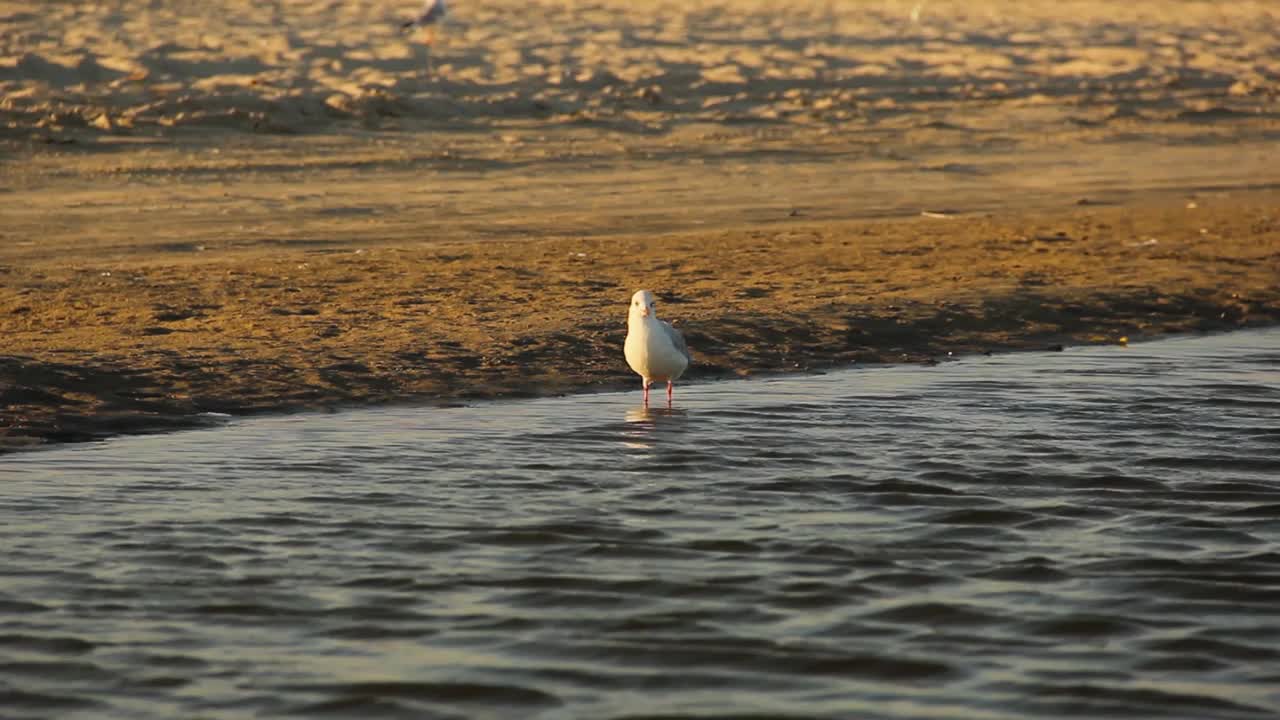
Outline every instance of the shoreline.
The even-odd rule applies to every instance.
[[[258,408],[238,413],[202,410],[194,414],[182,412],[177,406],[167,411],[153,406],[115,414],[56,417],[52,422],[28,425],[8,425],[14,419],[9,412],[0,413],[0,455],[141,435],[153,435],[220,427],[223,420],[311,413],[329,413],[388,406],[409,406],[425,408],[449,408],[463,406],[469,402],[497,402],[600,393],[640,392],[633,380],[616,380],[563,388],[548,393],[529,389],[507,389],[491,394],[481,390],[445,396],[414,396],[368,400],[345,400]],[[1263,330],[1280,326],[1280,317],[1266,323],[1129,337],[1117,342],[1088,342],[1038,343],[1032,339],[1026,343],[936,356],[914,357],[789,368],[768,368],[737,374],[687,375],[677,386],[687,393],[690,387],[727,380],[780,377],[908,365],[935,365],[974,358],[1019,353],[1054,353],[1075,347],[1126,346],[1173,339]],[[9,383],[14,379],[12,357],[0,356],[0,371]]]
[[[494,394],[478,391],[446,396],[430,396],[381,399],[370,401],[349,400],[260,408],[237,414],[206,410],[193,414],[167,414],[153,409],[117,415],[59,419],[61,425],[28,429],[36,431],[27,435],[24,428],[11,435],[14,427],[0,425],[0,455],[102,441],[131,436],[155,435],[220,427],[224,420],[312,413],[334,413],[380,407],[458,408],[473,402],[516,402],[541,398],[602,393],[640,393],[636,382],[617,380],[560,389],[554,392],[515,389]],[[1062,352],[1073,347],[1128,346],[1152,342],[1265,330],[1280,326],[1278,319],[1259,324],[1127,337],[1122,341],[1037,344],[1033,341],[1016,345],[921,358],[891,359],[799,368],[764,369],[732,375],[686,376],[676,386],[686,392],[692,387],[723,381],[822,374],[863,369],[897,367],[908,365],[935,365],[997,355]],[[0,356],[0,372],[10,375],[12,357]]]
[[[658,292],[660,314],[684,330],[696,360],[686,380],[804,372],[873,363],[930,362],[953,355],[1028,350],[1280,325],[1280,210],[1270,192],[1117,207],[1077,206],[1054,213],[1016,213],[894,220],[804,222],[758,229],[734,228],[668,234],[656,237],[536,238],[513,242],[465,241],[388,245],[375,240],[309,249],[270,247],[182,254],[144,246],[67,266],[55,252],[10,264],[0,255],[6,281],[0,292],[0,317],[8,318],[8,349],[0,358],[0,452],[47,444],[201,426],[200,412],[248,415],[394,403],[439,403],[628,388],[633,379],[622,358],[626,297],[643,284]]]

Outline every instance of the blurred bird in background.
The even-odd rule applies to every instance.
[[[430,46],[435,42],[435,28],[445,17],[447,13],[447,8],[445,0],[426,0],[416,18],[404,22],[401,26],[402,31],[408,32],[414,28],[422,28],[422,38],[425,45]]]

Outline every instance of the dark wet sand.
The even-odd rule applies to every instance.
[[[199,423],[199,412],[243,414],[358,404],[530,396],[633,386],[621,354],[627,297],[642,284],[658,291],[662,314],[684,329],[696,357],[689,383],[764,373],[803,372],[858,363],[931,362],[956,354],[1051,348],[1065,344],[1135,341],[1162,335],[1268,325],[1280,320],[1280,209],[1271,193],[1236,193],[1223,197],[1157,198],[1145,204],[886,220],[810,222],[801,217],[755,229],[737,228],[657,235],[395,243],[349,238],[339,247],[257,246],[205,251],[110,242],[110,252],[83,252],[72,262],[60,251],[7,247],[0,257],[0,317],[4,318],[6,346],[0,361],[5,447],[171,429]]]

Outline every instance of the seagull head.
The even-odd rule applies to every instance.
[[[630,317],[638,317],[643,318],[652,317],[656,317],[656,302],[653,293],[648,290],[640,290],[633,294],[629,314]]]

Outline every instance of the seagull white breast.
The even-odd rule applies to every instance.
[[[630,367],[646,381],[673,381],[679,378],[687,368],[690,360],[685,342],[681,333],[669,324],[653,316],[629,319],[629,329],[624,348],[624,353]]]

